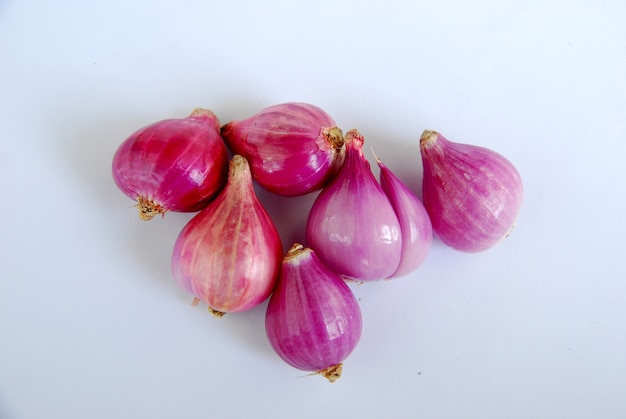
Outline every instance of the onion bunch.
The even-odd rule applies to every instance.
[[[482,147],[449,141],[436,131],[424,130],[419,142],[423,171],[423,203],[377,155],[378,181],[363,152],[364,138],[356,129],[345,134],[322,108],[304,103],[285,103],[265,108],[252,116],[222,125],[210,110],[198,109],[186,118],[163,120],[139,129],[120,145],[113,158],[113,179],[122,192],[136,201],[141,220],[170,211],[192,211],[198,213],[184,226],[173,246],[171,265],[174,280],[194,297],[194,305],[202,301],[215,316],[248,310],[269,299],[264,319],[268,341],[279,357],[294,368],[319,374],[334,382],[341,376],[344,361],[356,348],[363,329],[360,307],[347,282],[354,280],[361,282],[408,276],[426,260],[434,235],[445,244],[463,252],[479,252],[491,248],[510,234],[522,203],[523,189],[520,175],[511,162],[498,153]],[[277,227],[255,194],[253,180],[273,194],[295,197],[319,190],[305,224],[306,246],[296,242],[285,255]],[[229,161],[227,147],[234,155]]]

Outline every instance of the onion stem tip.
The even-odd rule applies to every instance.
[[[333,127],[331,128],[324,128],[322,132],[328,142],[334,150],[338,152],[341,151],[345,143],[343,133],[341,129],[337,127]]]
[[[364,137],[363,137],[357,129],[350,129],[346,134],[345,139],[346,143],[356,142],[354,143],[356,143],[358,147],[362,147],[365,141]]]
[[[438,132],[431,130],[424,130],[420,138],[420,145],[423,147],[430,145],[434,143],[438,134]]]
[[[370,147],[372,154],[374,157],[376,161],[379,166],[383,165],[384,166],[382,162],[379,157],[378,157],[374,151],[373,147]]]
[[[298,243],[294,243],[285,256],[287,258],[295,257],[301,253],[305,250],[305,248],[302,244]]]
[[[190,116],[207,116],[212,118],[216,118],[216,115],[211,110],[204,108],[197,107],[199,108],[195,108],[191,113]]]

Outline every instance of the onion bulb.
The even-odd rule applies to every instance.
[[[248,162],[244,157],[236,155],[231,159],[227,185],[218,197],[189,221],[181,231],[175,244],[172,257],[172,269],[175,280],[182,288],[191,293],[199,300],[205,302],[213,313],[219,316],[227,312],[238,312],[250,309],[267,299],[274,288],[278,275],[282,258],[282,247],[279,235],[274,224],[254,193]]]
[[[314,251],[299,244],[295,243],[283,259],[281,272],[277,286],[268,303],[265,322],[267,336],[272,346],[279,356],[291,366],[304,371],[312,371],[325,377],[332,383],[341,376],[344,361],[355,348],[360,338],[362,330],[362,318],[358,303],[351,290],[341,278],[326,267],[317,257]]]
[[[197,108],[186,118],[162,120],[147,126],[136,131],[119,146],[114,156],[112,165],[113,179],[120,190],[137,202],[139,217],[143,220],[150,220],[156,215],[169,211],[192,212],[198,211],[207,205],[220,191],[226,180],[228,168],[228,151],[219,133],[220,123],[216,116],[209,110]]]
[[[415,271],[424,261],[430,250],[433,235],[431,222],[428,214],[424,206],[417,196],[376,156],[377,163],[380,169],[380,182],[383,190],[389,199],[399,220],[402,239],[402,247],[400,263],[391,278],[405,276]]]
[[[362,150],[364,139],[355,129],[346,134],[346,155],[345,162],[336,176],[321,192],[314,202],[307,220],[306,229],[306,243],[330,269],[345,278],[363,281],[384,279],[392,276],[399,266],[402,250],[402,238],[399,221],[389,200],[374,176]]]
[[[286,196],[299,196],[318,190],[329,182],[343,162],[345,149],[342,131],[336,125],[335,121],[323,110],[316,106],[304,103],[290,102],[269,107],[246,119],[229,122],[223,126],[221,132],[224,140],[233,153],[246,157],[250,163],[252,173],[256,181],[267,190],[276,194]]]
[[[456,143],[448,140],[436,131],[425,130],[421,137],[420,148],[424,170],[423,185],[424,204],[430,216],[434,232],[443,243],[458,250],[468,252],[477,252],[489,249],[509,235],[515,223],[523,198],[523,187],[520,175],[511,162],[501,155],[489,149],[467,144]]]

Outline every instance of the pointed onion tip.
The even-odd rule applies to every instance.
[[[437,140],[437,138],[440,134],[438,132],[431,130],[424,130],[421,136],[420,141],[420,146],[424,148],[429,147],[435,144]]]
[[[363,136],[361,135],[357,129],[351,129],[346,133],[345,140],[346,143],[351,143],[355,142],[357,146],[361,147],[364,143],[365,141]]]
[[[241,166],[247,164],[248,162],[246,158],[242,156],[237,154],[232,157],[232,164],[236,166]]]
[[[294,243],[290,249],[285,256],[285,259],[289,259],[294,257],[304,252],[306,249],[302,244],[298,243]]]
[[[371,149],[372,154],[374,157],[379,167],[384,168],[382,167],[386,167],[385,166],[378,156],[376,154],[374,151],[373,147],[370,147]]]
[[[191,112],[190,116],[207,116],[212,118],[216,118],[216,117],[215,113],[208,109],[199,107],[197,108],[196,108]]]

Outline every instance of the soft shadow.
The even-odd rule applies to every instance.
[[[167,213],[163,219],[157,218],[145,223],[139,220],[132,200],[121,193],[113,182],[111,174],[111,163],[114,152],[122,141],[134,131],[150,122],[145,113],[128,109],[120,108],[95,111],[86,110],[80,115],[68,115],[67,120],[55,120],[50,128],[57,144],[53,143],[50,151],[66,173],[68,182],[74,182],[78,190],[97,212],[93,214],[93,221],[107,227],[100,230],[104,237],[85,237],[84,240],[102,240],[107,243],[108,258],[112,261],[131,260],[147,273],[144,277],[173,295],[180,295],[180,290],[173,280],[170,269],[170,262],[172,247],[181,229],[194,214]],[[421,197],[421,163],[418,138],[391,138],[385,132],[369,129],[362,132],[366,139],[365,152],[377,178],[378,172],[370,147],[374,149],[376,154],[408,187]],[[282,197],[269,192],[255,184],[257,196],[274,221],[281,237],[284,251],[288,250],[294,242],[305,243],[306,220],[318,192],[312,193],[299,197]],[[266,302],[246,313],[230,313],[224,319],[228,333],[235,339],[265,355],[275,356],[267,340],[264,325]],[[252,115],[265,106],[260,100],[233,100],[213,110],[218,114],[222,123]],[[174,118],[180,114],[177,110],[172,112]]]
[[[75,183],[75,189],[81,195],[93,223],[97,223],[102,227],[95,229],[101,237],[83,237],[84,240],[100,240],[102,250],[107,252],[106,259],[120,263],[136,263],[148,272],[147,277],[153,279],[156,284],[171,289],[172,285],[169,263],[173,243],[183,225],[190,216],[186,214],[168,214],[162,219],[158,218],[145,222],[139,219],[132,199],[124,195],[115,185],[112,176],[111,162],[116,149],[123,140],[134,131],[147,124],[145,119],[128,117],[115,109],[108,113],[102,111],[96,114],[74,115],[70,121],[57,120],[51,130],[62,144],[55,150],[55,157],[66,173],[67,181]],[[81,124],[76,121],[88,121]]]
[[[234,341],[240,343],[244,347],[254,351],[264,357],[268,357],[272,358],[277,356],[270,344],[265,331],[265,314],[269,300],[268,299],[252,309],[242,312],[224,314],[221,318],[214,317],[208,310],[207,305],[199,302],[198,306],[193,308],[201,311],[201,316],[204,317],[203,322],[209,322],[211,327],[226,335],[231,336]]]
[[[170,263],[173,246],[182,228],[196,213],[166,213],[163,218],[158,217],[148,221],[141,221],[134,206],[134,202],[117,188],[112,179],[111,164],[114,153],[123,140],[136,130],[147,124],[145,113],[116,109],[111,111],[87,112],[81,115],[73,115],[66,120],[53,120],[49,129],[54,140],[48,151],[56,162],[61,166],[67,180],[75,185],[74,189],[89,203],[93,222],[107,227],[96,229],[102,237],[81,237],[80,240],[100,240],[106,254],[102,259],[117,263],[132,263],[147,273],[140,276],[144,282],[147,277],[147,286],[158,286],[163,292],[173,296],[172,300],[174,304],[186,295],[173,280]],[[294,240],[303,240],[304,223],[314,196],[290,199],[259,191],[259,198],[275,221],[286,247]],[[244,313],[230,313],[222,319],[214,319],[224,321],[224,332],[253,350],[269,356],[275,356],[266,338],[264,324],[266,302],[257,307]],[[259,102],[225,104],[224,121],[247,116],[261,109]],[[129,275],[129,281],[138,279]],[[173,111],[173,118],[179,114]]]

